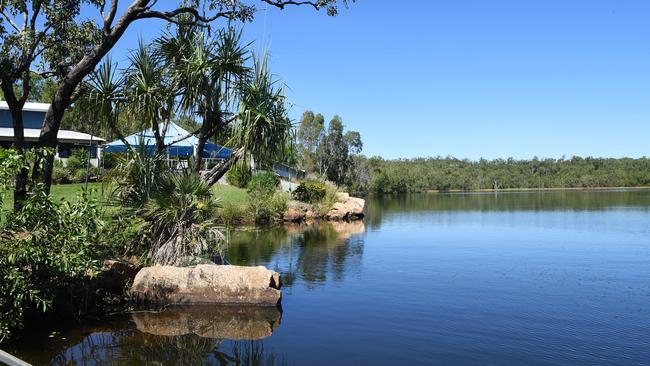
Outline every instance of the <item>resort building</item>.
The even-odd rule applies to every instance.
[[[197,153],[198,138],[186,130],[171,121],[168,125],[164,140],[167,146],[166,155],[170,163],[177,162],[181,163],[181,167],[185,165],[189,157],[195,157]],[[229,149],[208,141],[205,145],[202,158],[207,167],[220,162],[230,157],[233,152]],[[126,142],[134,148],[141,146],[151,153],[156,152],[156,140],[152,129],[148,129],[125,137]],[[129,149],[122,140],[115,140],[105,145],[104,153],[123,153]],[[162,130],[163,126],[161,123],[158,128]]]
[[[90,163],[94,166],[98,167],[101,156],[101,151],[99,147],[104,141],[102,138],[88,134],[80,132],[68,130],[59,130],[58,135],[58,144],[55,157],[64,163],[71,154],[73,150],[82,149],[89,151],[90,159]],[[25,142],[28,148],[34,145],[38,141],[43,120],[50,105],[46,103],[33,103],[27,102],[23,109],[23,118]],[[6,148],[11,146],[14,141],[14,133],[11,113],[6,102],[0,100],[0,146]]]

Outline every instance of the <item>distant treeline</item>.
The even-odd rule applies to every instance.
[[[348,183],[352,190],[378,194],[421,192],[429,190],[449,191],[456,190],[466,191],[492,189],[551,188],[629,187],[650,186],[650,158],[588,158],[574,157],[567,159],[538,159],[526,160],[504,159],[471,161],[447,157],[389,160],[359,156],[355,160],[355,176]]]

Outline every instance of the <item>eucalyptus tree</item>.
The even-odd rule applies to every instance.
[[[302,156],[302,160],[303,168],[308,171],[314,171],[316,168],[316,151],[322,139],[323,139],[325,127],[324,118],[322,114],[315,114],[311,111],[305,111],[301,117],[298,128],[297,135],[300,148],[300,152]]]
[[[169,6],[170,2],[160,2],[156,0],[130,0],[125,7],[117,0],[12,0],[0,1],[0,86],[8,103],[12,116],[17,149],[23,150],[24,142],[22,119],[22,109],[30,94],[29,85],[30,71],[35,68],[40,74],[56,78],[58,84],[43,122],[37,146],[37,152],[32,171],[32,181],[43,183],[47,193],[51,182],[54,155],[46,153],[46,148],[54,148],[57,144],[57,137],[65,111],[78,97],[81,90],[80,85],[115,45],[133,23],[143,19],[159,19],[169,23],[190,23],[208,27],[219,18],[246,22],[252,20],[256,11],[255,2],[282,9],[290,5],[306,5],[318,10],[326,8],[328,15],[336,15],[339,4],[355,0],[323,0],[305,1],[283,0],[185,0],[178,6]],[[15,192],[25,195],[27,180],[25,171],[18,174],[25,179],[17,179]],[[97,16],[80,17],[82,9],[97,9]],[[13,87],[16,83],[22,85],[22,95],[15,95]],[[208,9],[202,12],[197,9]]]

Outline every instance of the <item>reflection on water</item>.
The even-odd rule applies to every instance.
[[[367,225],[371,228],[376,228],[385,220],[384,215],[425,212],[461,212],[465,211],[486,212],[557,211],[585,211],[604,210],[618,208],[633,208],[641,210],[650,210],[650,196],[647,190],[589,190],[581,191],[577,190],[559,191],[547,191],[515,192],[496,192],[458,193],[439,194],[435,193],[425,194],[415,194],[400,196],[384,196],[369,200],[366,206],[368,213],[365,219]]]
[[[368,199],[365,222],[278,227],[230,233],[229,261],[239,265],[264,265],[283,274],[282,312],[276,309],[216,308],[187,308],[103,318],[97,324],[57,328],[61,333],[49,338],[46,333],[27,336],[5,349],[37,365],[285,365],[649,365],[650,355],[650,190],[543,192],[484,194],[428,194]]]
[[[17,355],[34,364],[73,365],[196,365],[284,365],[282,358],[266,348],[261,340],[270,336],[280,326],[281,310],[274,307],[220,307],[196,306],[173,308],[157,311],[140,311],[127,316],[120,316],[107,319],[103,325],[98,327],[87,326],[77,327],[48,338],[46,349],[26,347],[17,350]],[[35,334],[30,337],[30,342],[44,342],[45,334]]]
[[[188,334],[194,334],[203,338],[210,338],[240,340],[244,339],[253,340],[268,338],[280,324],[281,312],[277,307],[233,307],[211,306],[191,306],[171,310],[159,311],[145,311],[132,313],[132,318],[138,330],[144,333],[163,336],[180,336]]]
[[[362,220],[354,222],[342,222],[322,223],[314,225],[293,225],[240,232],[233,235],[230,242],[228,253],[228,259],[231,263],[241,265],[265,265],[281,273],[284,288],[291,288],[296,280],[300,279],[310,288],[323,283],[329,278],[335,281],[342,281],[346,272],[358,268],[362,258],[363,250],[363,234],[366,228]]]

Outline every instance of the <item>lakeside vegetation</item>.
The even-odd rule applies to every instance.
[[[585,158],[577,157],[557,159],[534,159],[528,160],[502,159],[473,161],[447,157],[394,160],[386,160],[379,158],[355,157],[356,180],[349,183],[352,190],[374,194],[413,193],[431,191],[464,191],[526,189],[633,187],[650,187],[650,158]]]

